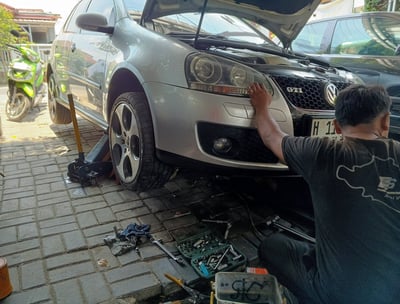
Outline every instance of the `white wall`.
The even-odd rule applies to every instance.
[[[320,4],[310,19],[310,21],[324,18],[338,16],[352,13],[353,12],[353,8],[363,6],[364,4],[364,0],[334,0],[330,2],[325,4]]]

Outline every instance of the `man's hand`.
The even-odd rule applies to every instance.
[[[251,103],[255,110],[255,118],[258,131],[261,138],[264,144],[279,158],[280,162],[285,163],[282,150],[282,138],[287,135],[281,130],[279,126],[270,114],[268,108],[272,101],[272,97],[271,95],[262,84],[254,83],[249,86],[248,91],[250,98]]]
[[[258,83],[253,83],[255,84],[250,85],[248,89],[249,96],[251,97],[251,102],[256,112],[261,111],[265,111],[271,103],[272,99],[272,98],[271,94],[267,91],[263,85]]]

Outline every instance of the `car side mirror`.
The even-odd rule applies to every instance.
[[[399,56],[400,54],[400,44],[396,47],[394,55],[397,56]]]
[[[98,14],[89,13],[85,13],[78,16],[76,20],[76,25],[80,28],[84,30],[99,32],[110,34],[112,34],[114,30],[114,27],[108,25],[107,19],[102,15]]]

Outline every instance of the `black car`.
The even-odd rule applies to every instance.
[[[333,66],[344,67],[356,74],[366,83],[383,85],[393,98],[392,119],[392,133],[400,134],[400,12],[366,12],[335,17],[308,22],[296,38],[292,41],[291,48],[294,52],[306,54],[310,56],[325,59]]]

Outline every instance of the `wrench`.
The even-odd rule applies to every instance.
[[[181,257],[177,257],[173,254],[162,244],[160,240],[152,239],[151,240],[153,244],[155,244],[171,258],[178,263],[183,265],[185,264],[183,258]]]

